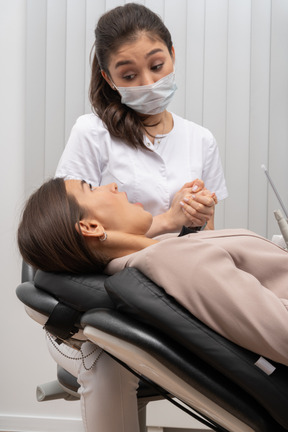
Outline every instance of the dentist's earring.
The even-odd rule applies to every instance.
[[[106,241],[107,237],[107,233],[105,232],[104,231],[103,236],[99,237],[99,240],[102,242]]]

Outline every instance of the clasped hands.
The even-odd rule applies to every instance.
[[[197,179],[191,182],[185,183],[183,187],[175,194],[170,208],[168,212],[169,218],[173,218],[175,224],[175,228],[178,229],[184,225],[190,227],[196,227],[205,225],[207,222],[207,228],[214,229],[214,216],[215,206],[217,203],[217,199],[216,194],[211,192],[205,188],[204,181]]]

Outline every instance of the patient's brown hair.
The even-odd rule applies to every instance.
[[[26,203],[18,229],[18,246],[24,261],[36,268],[44,271],[81,273],[94,272],[102,272],[109,259],[101,254],[93,252],[89,249],[81,232],[76,230],[76,226],[85,214],[85,209],[81,208],[74,197],[66,193],[65,183],[62,178],[58,178],[47,181],[35,192],[30,197]]]

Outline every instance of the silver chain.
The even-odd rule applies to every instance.
[[[79,349],[81,356],[77,358],[68,355],[61,351],[59,347],[53,339],[48,331],[46,331],[46,334],[51,343],[56,350],[67,359],[76,360],[81,360],[83,365],[84,369],[88,371],[92,369],[94,367],[101,356],[104,350],[95,345],[95,348],[88,354],[84,355],[83,350],[82,352],[82,347]],[[85,359],[90,356],[98,350],[96,349],[100,349],[100,351],[98,355],[91,366],[87,367],[85,363]]]

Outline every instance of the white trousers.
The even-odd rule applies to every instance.
[[[137,401],[138,378],[136,377],[98,347],[89,341],[84,342],[82,346],[85,368],[81,358],[81,353],[77,350],[64,344],[58,345],[54,343],[46,336],[48,348],[51,355],[57,363],[77,378],[80,387],[79,391],[80,395],[82,418],[85,432],[139,432]],[[94,365],[90,370],[89,368],[95,363]]]

